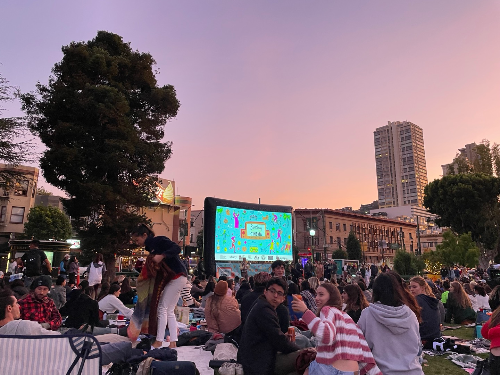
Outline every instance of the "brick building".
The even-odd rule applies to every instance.
[[[361,244],[365,261],[369,263],[381,263],[385,261],[391,261],[397,249],[403,249],[410,252],[417,251],[416,224],[383,218],[370,216],[347,211],[327,209],[295,209],[294,214],[294,236],[295,246],[299,248],[299,253],[310,253],[317,259],[331,258],[332,252],[340,248],[345,250],[349,233],[353,230]],[[315,235],[311,236],[309,231],[311,226],[315,229]]]

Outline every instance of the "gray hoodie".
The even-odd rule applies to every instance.
[[[419,355],[421,346],[420,341],[419,328],[419,324],[415,315],[407,305],[396,307],[389,306],[378,303],[374,303],[362,311],[358,324],[362,331],[372,352],[378,366],[384,375],[394,375],[398,374],[413,375],[422,375],[423,373],[419,360]]]
[[[9,322],[0,328],[0,334],[3,335],[58,335],[61,333],[54,331],[50,331],[43,328],[38,322],[25,320],[14,320]]]

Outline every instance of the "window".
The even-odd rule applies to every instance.
[[[343,230],[346,231],[347,229],[346,228],[346,224],[343,224]]]
[[[333,223],[331,222],[329,222],[329,229],[333,229]]]
[[[19,224],[23,223],[24,219],[24,215],[25,209],[24,207],[12,207],[10,222],[15,224]]]
[[[193,233],[191,233],[190,236],[190,243],[193,243]]]
[[[339,237],[337,237],[337,243],[339,247],[340,249],[341,247],[341,238]]]
[[[0,210],[0,222],[5,222],[6,218],[7,207],[6,206],[2,206]]]
[[[336,231],[340,231],[340,223],[336,223]]]
[[[333,236],[330,236],[330,244],[333,244]]]
[[[16,182],[14,188],[14,196],[27,196],[28,192],[28,187],[29,183],[27,180],[23,180],[25,181]]]
[[[344,245],[347,246],[347,240],[349,239],[345,238],[344,239]]]

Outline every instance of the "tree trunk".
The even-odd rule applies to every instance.
[[[116,270],[115,266],[116,262],[116,259],[114,255],[109,255],[105,257],[106,272],[103,276],[103,282],[106,281],[110,283],[113,282],[116,276]]]

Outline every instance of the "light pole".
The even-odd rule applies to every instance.
[[[314,255],[314,237],[316,233],[316,232],[312,227],[309,231],[309,233],[311,237],[311,244],[312,258],[312,262],[316,261],[315,260]]]

